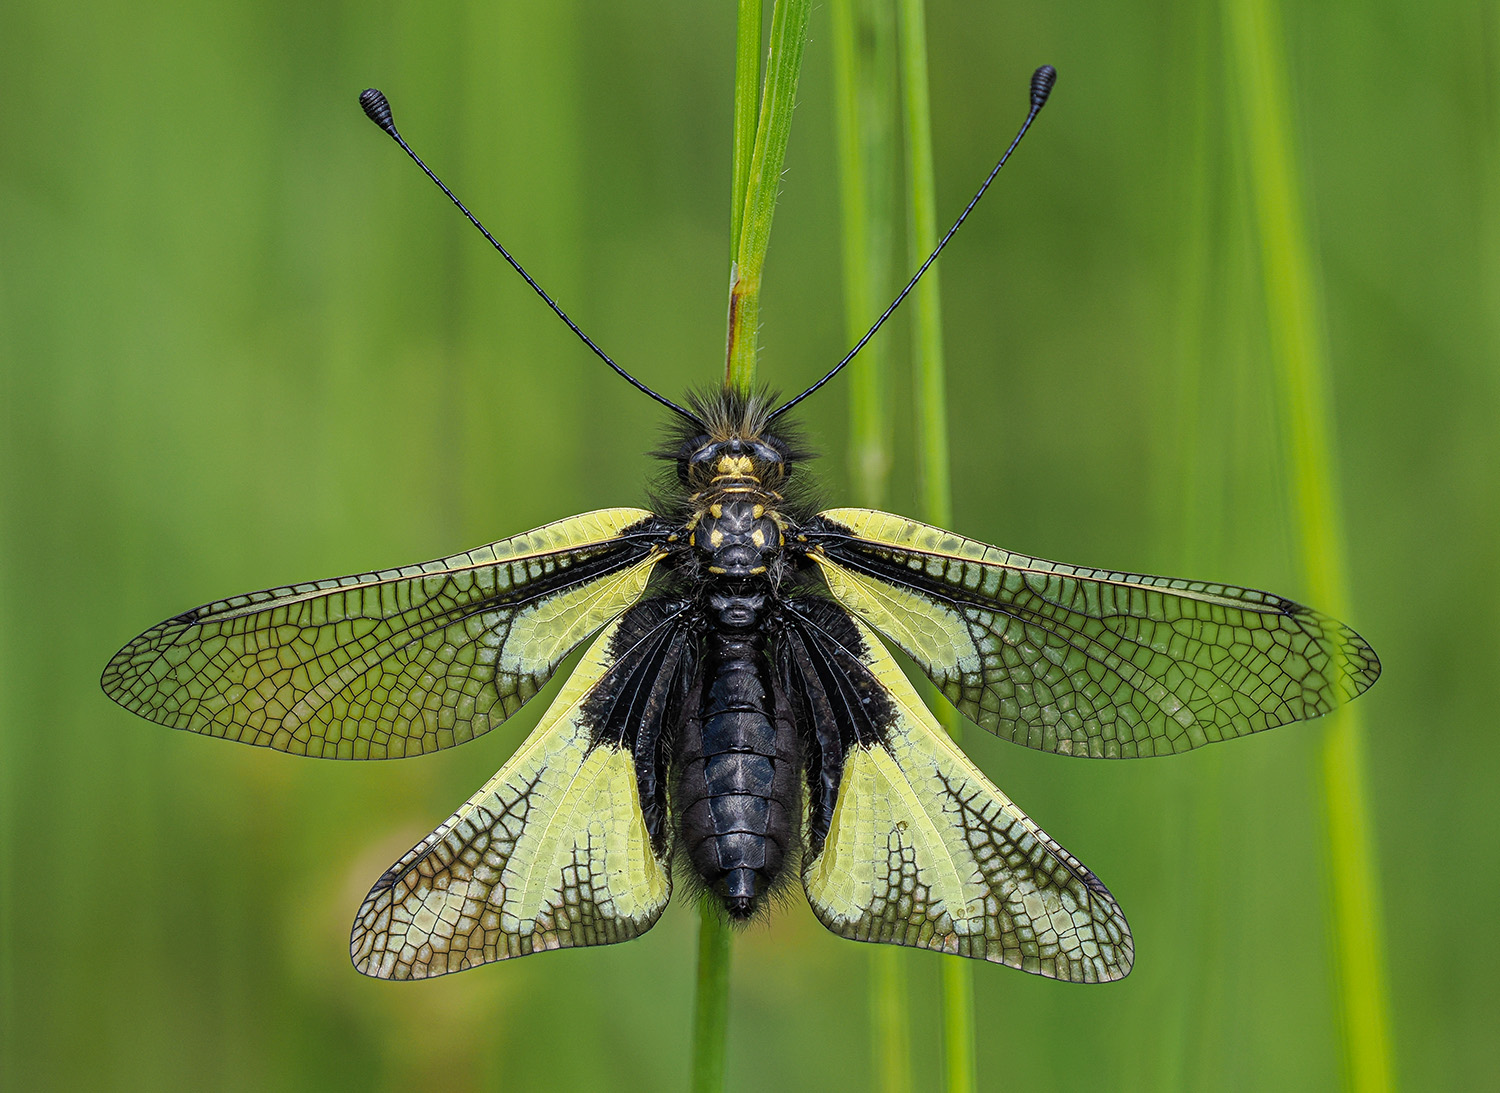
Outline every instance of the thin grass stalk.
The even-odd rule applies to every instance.
[[[1492,340],[1491,361],[1500,353],[1500,298],[1500,64],[1495,63],[1500,57],[1500,18],[1493,9],[1479,9],[1483,14],[1480,31],[1484,54],[1492,60],[1488,67],[1486,123],[1483,129],[1487,135],[1483,149],[1484,178],[1488,180],[1482,191],[1482,207],[1484,298],[1491,304],[1487,309]]]
[[[951,524],[950,462],[945,389],[945,363],[941,329],[940,270],[936,264],[929,269],[911,296],[918,448],[919,500],[924,518],[943,527]],[[907,160],[908,205],[910,252],[915,263],[924,260],[938,240],[928,81],[924,0],[898,0],[898,36]]]
[[[696,1093],[717,1093],[724,1088],[728,1016],[728,993],[731,940],[730,928],[723,916],[705,902],[700,908],[699,950],[694,1013],[694,1051],[691,1089]]]
[[[757,352],[761,282],[788,139],[810,16],[811,0],[776,0],[772,15],[770,40],[755,138],[748,177],[739,239],[731,269],[726,368],[726,382],[731,386],[748,390],[754,379]],[[736,118],[742,108],[737,102]]]
[[[1160,500],[1153,523],[1162,533],[1161,552],[1176,555],[1183,573],[1203,570],[1205,543],[1224,520],[1226,488],[1216,466],[1202,457],[1213,430],[1205,426],[1205,362],[1210,361],[1210,290],[1214,236],[1210,151],[1222,127],[1218,114],[1222,108],[1211,73],[1217,37],[1212,3],[1194,3],[1171,71],[1181,76],[1182,132],[1179,145],[1179,189],[1174,204],[1182,210],[1177,302],[1173,314],[1174,340],[1167,355],[1166,386],[1159,403],[1168,408],[1153,437],[1161,452],[1157,472]],[[1217,764],[1204,764],[1178,808],[1166,816],[1165,831],[1180,835],[1173,848],[1189,860],[1194,883],[1178,911],[1175,931],[1180,972],[1169,1009],[1162,1015],[1160,1057],[1153,1085],[1164,1093],[1196,1088],[1192,1064],[1201,1050],[1207,992],[1197,969],[1214,967],[1216,936],[1209,928],[1208,878],[1214,874],[1215,834],[1221,825]]]
[[[1293,139],[1280,15],[1275,0],[1227,0],[1226,23],[1248,143],[1251,182],[1272,351],[1286,442],[1293,510],[1299,526],[1309,597],[1336,616],[1347,617],[1349,602],[1344,566],[1343,525],[1334,465],[1325,353],[1325,326],[1312,246],[1301,201],[1301,168]],[[1360,1093],[1393,1089],[1394,1079],[1379,894],[1365,786],[1362,725],[1357,706],[1333,713],[1326,721],[1322,770],[1331,906],[1332,949],[1343,1039],[1345,1084]]]
[[[759,0],[740,0],[737,33],[731,205],[732,254],[726,383],[748,390],[754,380],[760,280],[791,122],[810,9],[810,0],[775,0],[764,88],[758,87],[758,62],[762,25]],[[728,991],[731,944],[730,928],[721,914],[705,900],[700,909],[699,960],[695,990],[692,1089],[695,1093],[719,1093],[724,1087],[728,1018]],[[755,124],[753,141],[748,130]]]
[[[836,128],[842,220],[842,250],[846,338],[853,345],[886,302],[891,290],[895,171],[894,8],[891,0],[832,0],[830,5]],[[892,459],[887,356],[879,340],[868,344],[848,380],[850,392],[849,462],[855,503],[876,508],[886,503]],[[870,952],[870,1018],[874,1087],[884,1093],[908,1093],[912,1089],[911,1038],[906,951],[894,946],[872,946]]]
[[[1201,561],[1203,530],[1208,521],[1201,518],[1200,507],[1207,493],[1220,500],[1206,479],[1201,458],[1204,377],[1203,368],[1209,324],[1208,289],[1212,257],[1210,195],[1213,180],[1209,166],[1210,138],[1216,131],[1210,69],[1212,11],[1200,3],[1192,9],[1193,26],[1180,45],[1183,55],[1171,69],[1182,74],[1180,102],[1185,103],[1177,206],[1180,210],[1180,271],[1166,388],[1161,403],[1171,407],[1156,436],[1163,459],[1158,469],[1158,502],[1154,524],[1166,532],[1160,548],[1181,551],[1189,568]]]
[[[906,950],[893,945],[876,945],[870,950],[870,1018],[871,1022],[874,1087],[882,1093],[910,1093],[913,1087],[908,963]]]
[[[940,526],[951,526],[952,513],[939,272],[934,265],[913,292],[913,365],[916,381],[919,505],[923,518]],[[923,0],[898,0],[898,36],[907,158],[910,251],[915,261],[923,260],[938,240]],[[945,1085],[949,1093],[969,1093],[976,1088],[972,969],[964,959],[949,956],[942,961]],[[940,720],[954,739],[960,738],[961,726],[955,710],[938,702]]]
[[[846,339],[854,345],[894,292],[892,283],[896,157],[895,122],[895,12],[893,0],[832,0],[830,6],[835,98],[835,121],[839,168]],[[884,341],[877,338],[866,346],[846,379],[850,393],[850,465],[855,503],[879,508],[886,503],[892,459],[889,362]]]

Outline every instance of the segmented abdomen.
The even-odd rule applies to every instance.
[[[732,917],[747,918],[780,872],[792,842],[798,815],[800,783],[796,732],[784,703],[778,705],[761,632],[715,632],[706,636],[700,707],[687,718],[679,754],[680,774],[677,799],[680,810],[680,834],[695,871],[723,900]]]

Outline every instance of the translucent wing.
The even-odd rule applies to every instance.
[[[1381,666],[1372,648],[1348,626],[1279,596],[1231,586],[1088,569],[1025,557],[889,513],[841,508],[822,513],[823,524],[808,533],[809,555],[819,564],[833,596],[907,652],[961,711],[980,726],[1018,743],[1063,754],[1115,757],[1167,754],[1319,715],[1363,692],[1377,679]]]
[[[828,676],[838,673],[856,682],[855,693],[876,684],[889,704],[880,740],[855,741],[846,751],[835,805],[825,841],[805,862],[803,878],[809,901],[825,927],[853,940],[901,944],[989,960],[1060,980],[1094,982],[1120,979],[1130,971],[1134,947],[1123,913],[1102,883],[1046,834],[975,768],[942,730],[887,651],[866,625],[853,619],[854,629],[844,640],[827,632],[810,637]],[[881,702],[861,701],[863,710]]]
[[[168,620],[135,638],[110,660],[101,681],[106,694],[125,708],[160,724],[298,754],[342,758],[388,758],[426,753],[477,737],[512,714],[541,687],[568,651],[639,598],[659,556],[652,533],[632,530],[652,516],[643,509],[611,509],[576,516],[463,554],[398,569],[279,588],[216,602]]]
[[[602,632],[529,738],[494,777],[450,818],[382,876],[358,910],[351,938],[351,955],[358,971],[385,979],[425,978],[547,949],[612,943],[636,937],[654,924],[668,902],[671,877],[666,859],[656,856],[641,807],[636,770],[629,745],[603,738],[591,723],[590,700],[602,691],[635,690],[639,682],[610,669],[638,657],[617,647],[618,620]]]

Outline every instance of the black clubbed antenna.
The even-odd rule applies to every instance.
[[[1056,80],[1056,69],[1049,64],[1035,70],[1030,83],[1030,109],[1028,115],[1005,152],[936,247],[906,285],[870,328],[855,345],[828,373],[807,389],[772,412],[767,419],[773,419],[791,409],[827,383],[844,368],[867,343],[914,288],[977,204],[1028,130],[1045,103]]]
[[[401,148],[441,190],[563,322],[605,363],[634,387],[701,428],[703,424],[694,414],[654,391],[629,374],[591,340],[541,287],[409,146],[395,127],[389,102],[381,91],[370,87],[359,95],[360,104],[367,116],[394,140]]]

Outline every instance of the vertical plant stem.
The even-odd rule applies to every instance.
[[[1162,554],[1175,554],[1182,572],[1201,571],[1204,540],[1222,520],[1224,490],[1203,455],[1205,370],[1211,324],[1208,312],[1213,252],[1211,142],[1221,127],[1211,78],[1211,43],[1218,39],[1211,5],[1198,1],[1190,7],[1169,69],[1182,75],[1178,135],[1173,144],[1179,188],[1174,198],[1181,215],[1178,299],[1172,313],[1175,337],[1161,373],[1166,383],[1158,404],[1169,408],[1152,432],[1160,456],[1156,472],[1159,503],[1153,524],[1163,531]],[[1188,862],[1193,884],[1175,909],[1180,967],[1170,1005],[1161,1016],[1161,1055],[1153,1084],[1164,1093],[1193,1088],[1191,1063],[1201,1050],[1203,1015],[1208,1006],[1203,976],[1191,971],[1215,966],[1214,937],[1205,925],[1213,919],[1206,901],[1207,878],[1213,874],[1213,842],[1210,833],[1218,831],[1218,794],[1213,792],[1216,768],[1208,768],[1191,781],[1181,801],[1164,809],[1162,833]]]
[[[1284,421],[1294,512],[1300,527],[1309,598],[1338,617],[1348,615],[1342,521],[1333,464],[1322,307],[1300,193],[1300,167],[1292,135],[1279,11],[1274,0],[1227,0],[1226,24],[1244,118],[1271,341]],[[1355,706],[1334,712],[1325,723],[1323,779],[1336,984],[1344,1043],[1346,1085],[1359,1093],[1392,1089],[1393,1075],[1378,889],[1365,789],[1361,722]]]
[[[896,75],[894,50],[895,24],[894,0],[833,0],[830,6],[834,69],[835,112],[841,197],[843,270],[846,337],[852,346],[894,293],[891,280],[894,237]],[[877,338],[862,350],[859,365],[848,373],[850,396],[850,462],[854,501],[863,506],[880,507],[885,504],[892,461],[888,355],[883,340]]]
[[[890,284],[894,231],[895,120],[894,0],[833,0],[830,4],[836,126],[841,200],[845,329],[850,345],[857,341],[893,290]],[[892,459],[887,360],[882,342],[868,344],[850,379],[850,466],[855,503],[873,507],[884,505]],[[907,1093],[912,1087],[910,1021],[907,980],[907,952],[893,946],[873,946],[870,951],[870,1007],[873,1083],[881,1093]]]
[[[812,0],[776,0],[772,15],[770,42],[754,146],[752,153],[739,238],[731,273],[727,345],[726,384],[747,390],[753,382],[756,363],[761,281],[786,150]]]
[[[696,1093],[716,1093],[724,1088],[728,1014],[728,991],[731,935],[728,924],[716,910],[705,903],[700,909],[699,955],[694,1018],[694,1056],[691,1088]]]
[[[760,282],[791,122],[810,9],[810,0],[775,0],[764,88],[756,88],[762,23],[758,0],[740,0],[737,33],[733,152],[731,296],[729,307],[727,384],[748,390],[754,379]],[[731,938],[728,923],[706,902],[700,909],[699,964],[696,984],[692,1084],[693,1093],[719,1093],[724,1086],[728,1018],[728,991]],[[756,127],[752,141],[748,130],[753,121]]]
[[[922,517],[940,526],[950,526],[952,514],[948,438],[938,268],[932,267],[913,292],[913,365],[916,373],[917,443]],[[906,137],[911,255],[919,262],[936,246],[937,234],[924,9],[923,0],[898,0],[898,35]],[[962,958],[950,957],[942,961],[945,1079],[948,1093],[967,1093],[975,1089],[973,994],[972,969]],[[960,737],[960,724],[953,708],[940,704],[939,718],[953,738]]]
[[[940,268],[932,266],[912,293],[913,363],[916,373],[916,393],[920,504],[924,518],[945,527],[951,523],[951,497],[944,358],[941,327]],[[938,241],[925,31],[925,8],[923,0],[898,0],[899,46],[907,159],[910,251],[914,262],[923,261]]]
[[[903,949],[890,945],[876,945],[870,951],[870,1009],[873,1055],[874,1087],[882,1093],[908,1093],[913,1087],[912,1077],[910,1016],[908,1000],[908,953]]]

